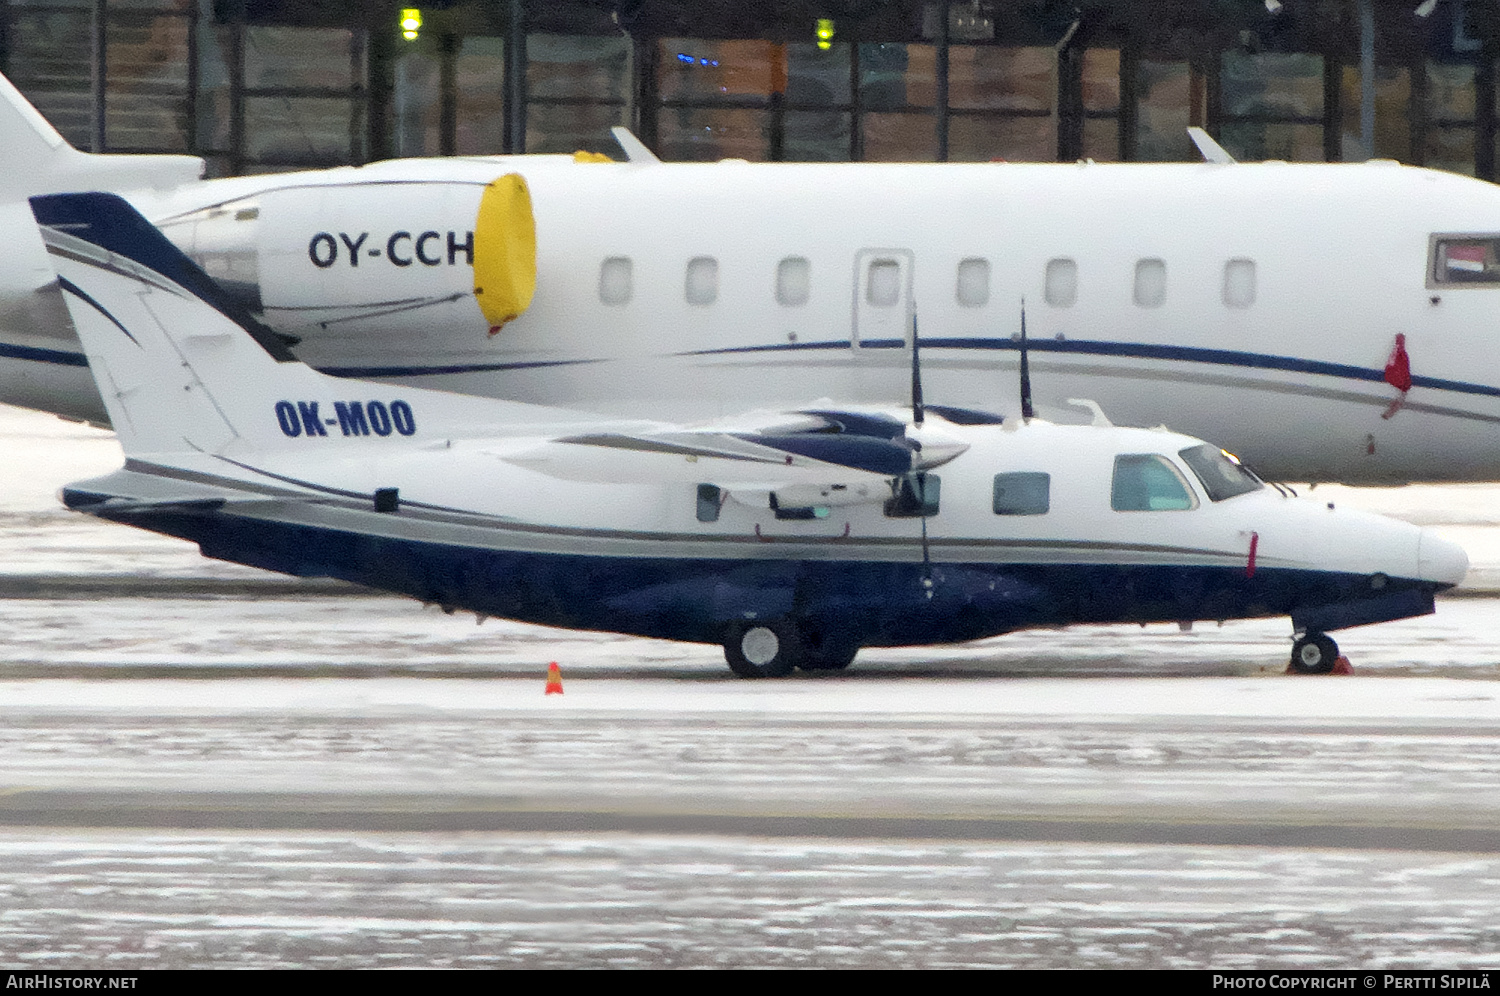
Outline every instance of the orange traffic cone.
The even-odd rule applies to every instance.
[[[561,695],[564,691],[561,679],[559,665],[555,662],[551,662],[548,667],[545,695],[551,695],[556,694]]]

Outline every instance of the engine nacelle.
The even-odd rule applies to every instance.
[[[471,348],[521,314],[531,302],[536,282],[536,237],[529,192],[522,176],[508,173],[485,186],[459,182],[372,182],[284,187],[162,221],[161,230],[231,293],[264,317],[268,326],[303,340],[302,352],[319,353],[319,344],[338,340],[338,352],[349,356],[351,340],[376,341],[386,354],[429,349]]]

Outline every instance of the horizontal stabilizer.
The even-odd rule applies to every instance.
[[[123,190],[153,188],[166,189],[201,179],[205,161],[194,156],[127,154],[89,154],[73,148],[4,75],[0,75],[0,199],[11,200],[48,192],[87,189],[108,189]]]

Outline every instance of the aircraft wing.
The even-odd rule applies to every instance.
[[[904,421],[885,413],[844,411],[822,408],[788,412],[756,413],[699,427],[656,427],[648,431],[605,431],[557,436],[527,448],[496,455],[507,462],[554,477],[577,481],[711,484],[737,493],[766,492],[777,494],[783,504],[851,504],[888,499],[891,480],[943,464],[968,448],[967,444],[929,428],[915,439]]]

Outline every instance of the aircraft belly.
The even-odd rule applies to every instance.
[[[157,509],[99,515],[198,542],[204,555],[293,575],[334,577],[466,611],[548,625],[698,642],[717,642],[731,622],[785,617],[855,633],[866,646],[961,642],[1024,628],[1082,622],[1142,622],[1286,615],[1316,620],[1326,629],[1430,612],[1432,585],[1393,577],[1377,599],[1370,596],[1368,576],[1264,565],[1249,578],[1242,563],[1201,551],[1127,553],[1118,548],[1055,550],[1047,557],[1032,557],[1043,543],[975,556],[983,545],[969,546],[958,559],[952,546],[926,564],[912,542],[887,550],[888,558],[866,559],[855,546],[814,559],[802,556],[806,543],[781,548],[738,537],[744,555],[727,555],[720,537],[697,556],[672,555],[657,542],[628,554],[593,539],[588,553],[569,551],[566,543],[495,541],[487,545],[455,541],[477,527],[454,522],[447,531],[427,521],[418,529],[401,529],[402,516],[321,506],[313,515],[276,515],[274,499],[261,510]],[[390,522],[394,528],[353,528],[356,520]]]

